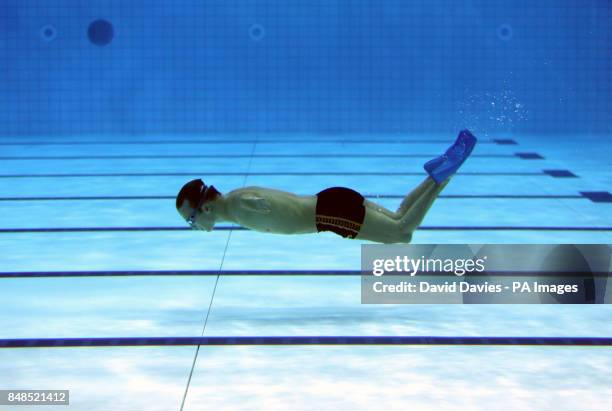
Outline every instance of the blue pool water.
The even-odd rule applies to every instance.
[[[611,160],[612,91],[610,50],[612,8],[605,1],[569,2],[484,1],[378,2],[370,1],[284,2],[148,1],[35,2],[27,0],[0,4],[1,39],[0,140],[0,339],[178,336],[423,336],[612,337],[612,309],[607,305],[361,305],[359,275],[326,275],[331,271],[359,271],[361,243],[328,233],[294,236],[263,234],[224,224],[212,233],[189,231],[175,209],[174,197],[185,182],[199,177],[224,192],[243,186],[262,186],[311,195],[329,186],[348,186],[392,210],[425,176],[422,163],[444,151],[462,127],[470,127],[480,139],[474,153],[441,194],[412,240],[416,243],[612,243]],[[612,355],[609,348],[453,346],[381,347],[374,346],[200,347],[183,409],[334,409],[603,409],[611,400]],[[0,389],[71,389],[71,410],[179,410],[196,353],[196,346],[181,347],[28,348],[0,349]],[[282,271],[310,271],[306,274],[274,275]]]

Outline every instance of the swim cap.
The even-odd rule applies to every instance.
[[[196,208],[200,204],[214,199],[221,194],[213,185],[208,186],[200,179],[194,179],[185,184],[178,193],[176,200],[176,207],[178,210],[186,199],[192,208]]]

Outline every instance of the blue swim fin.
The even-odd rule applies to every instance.
[[[424,164],[424,168],[437,184],[440,184],[455,173],[469,156],[477,142],[476,137],[467,129],[461,131],[453,145],[442,155],[431,160]]]

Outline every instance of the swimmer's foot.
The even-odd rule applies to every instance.
[[[424,166],[424,168],[434,181],[438,184],[442,183],[456,172],[471,153],[477,141],[476,137],[467,129],[461,131],[453,145],[442,155],[427,162]]]

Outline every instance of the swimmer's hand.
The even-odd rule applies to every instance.
[[[240,204],[242,208],[255,212],[263,214],[267,214],[271,212],[271,206],[268,200],[257,195],[252,193],[246,193],[240,196]]]

